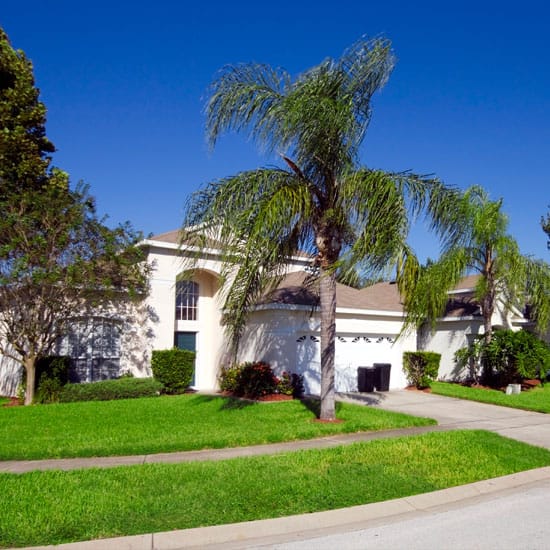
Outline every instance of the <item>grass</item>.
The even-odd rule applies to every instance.
[[[4,405],[4,404],[9,402],[11,400],[7,397],[1,397],[0,395],[0,407]]]
[[[271,456],[171,465],[159,464],[103,469],[34,472],[26,474],[0,474],[1,497],[0,502],[0,546],[43,545],[229,523],[334,509],[412,495],[504,475],[550,464],[550,452],[483,431],[457,431],[424,434],[420,436],[375,441],[321,450],[310,450]]]
[[[312,438],[339,433],[348,433],[435,424],[434,420],[418,418],[368,407],[341,403],[337,403],[337,416],[344,422],[327,424],[314,422],[316,402],[291,401],[271,403],[254,403],[216,396],[193,395],[100,402],[85,402],[25,407],[0,408],[0,460],[129,455],[242,446]]]
[[[546,413],[550,413],[550,384],[548,383],[543,387],[536,387],[528,391],[523,391],[519,394],[511,395],[506,395],[503,391],[487,389],[467,387],[456,383],[438,382],[432,382],[431,387],[433,393],[451,397],[465,399],[509,407]]]

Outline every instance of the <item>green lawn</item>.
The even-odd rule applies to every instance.
[[[334,509],[412,495],[504,475],[528,469],[550,465],[550,452],[483,431],[458,431],[425,434],[420,436],[375,441],[322,450],[310,450],[271,456],[172,465],[160,464],[102,469],[34,472],[26,474],[0,474],[1,497],[0,502],[0,546],[46,545],[75,541],[229,523]]]
[[[435,424],[433,420],[417,418],[363,406],[337,403],[337,416],[343,423],[324,424],[315,422],[314,402],[291,401],[270,403],[253,403],[215,396],[195,395],[98,402],[85,402],[24,407],[0,408],[0,460],[127,455],[242,446],[312,438],[338,433],[348,433]]]
[[[550,413],[550,384],[548,383],[543,387],[539,387],[513,395],[507,395],[502,391],[468,387],[458,384],[442,382],[434,382],[430,385],[433,393],[456,398],[466,399],[498,405],[521,409],[530,410],[545,413]]]
[[[9,402],[9,398],[5,397],[0,397],[0,407],[6,403]]]

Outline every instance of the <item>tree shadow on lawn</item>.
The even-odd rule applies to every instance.
[[[320,417],[320,410],[321,406],[320,399],[310,396],[303,398],[300,400],[304,407],[314,414],[317,419]],[[337,415],[342,409],[342,402],[335,402],[335,411]]]
[[[221,402],[220,406],[220,410],[237,410],[246,408],[255,405],[256,401],[231,396],[202,394],[200,395],[195,395],[194,404],[199,405],[215,401],[217,402]]]

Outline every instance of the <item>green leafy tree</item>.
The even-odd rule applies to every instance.
[[[516,308],[522,311],[526,304],[530,304],[532,318],[536,321],[539,331],[547,330],[550,319],[550,266],[546,263],[521,254],[516,240],[507,233],[508,221],[502,210],[502,200],[490,201],[485,189],[474,185],[456,200],[454,207],[446,209],[447,217],[444,224],[447,228],[446,239],[440,259],[419,270],[414,278],[409,279],[410,285],[405,288],[405,307],[408,313],[408,324],[418,326],[427,320],[434,325],[437,318],[443,314],[448,300],[448,291],[454,287],[465,274],[474,272],[480,275],[475,290],[475,296],[480,306],[483,319],[485,344],[489,344],[493,335],[492,319],[497,307],[502,306],[506,312]]]
[[[544,232],[546,233],[547,237],[547,246],[550,251],[550,213],[548,213],[544,219],[544,216],[541,220],[541,225]]]
[[[26,404],[32,403],[34,395],[36,360],[54,352],[58,339],[66,333],[76,317],[96,314],[113,303],[137,297],[146,291],[148,269],[143,261],[141,249],[136,246],[141,237],[126,225],[110,229],[96,216],[95,203],[84,185],[73,191],[58,184],[45,187],[40,193],[30,192],[19,193],[17,203],[4,203],[4,216],[0,218],[0,231],[4,241],[0,249],[0,353],[20,363],[26,371]],[[56,172],[55,177],[66,180],[65,174]]]
[[[14,50],[5,32],[0,27],[0,200],[4,199],[10,192],[18,192],[21,188],[38,189],[49,182],[48,171],[51,160],[51,154],[55,149],[52,143],[47,139],[45,131],[46,108],[39,100],[39,90],[35,87],[32,63],[28,60],[23,52]]]
[[[23,53],[14,51],[4,33],[0,28],[0,353],[20,363],[26,371],[26,404],[31,403],[34,396],[36,361],[53,351],[59,337],[66,333],[72,319],[110,305],[114,299],[128,299],[146,290],[148,269],[142,259],[142,251],[135,245],[141,237],[127,224],[111,230],[97,217],[95,203],[86,186],[80,185],[71,190],[66,173],[50,166],[53,145],[45,137],[45,107],[38,99],[38,91],[34,86],[32,66]]]
[[[335,419],[334,368],[335,341],[336,277],[344,281],[358,272],[367,277],[375,277],[393,264],[406,251],[402,277],[408,273],[406,267],[415,263],[405,244],[411,210],[416,212],[428,202],[437,224],[437,213],[444,203],[445,188],[437,180],[408,173],[390,173],[358,166],[358,155],[371,115],[371,97],[386,83],[395,62],[389,41],[361,39],[338,59],[328,59],[293,79],[285,71],[258,64],[244,64],[226,67],[212,84],[207,109],[207,133],[212,146],[225,131],[244,132],[267,151],[280,153],[284,166],[245,171],[209,184],[190,197],[184,220],[184,239],[207,247],[214,239],[224,252],[225,314],[230,336],[236,347],[249,310],[269,287],[278,283],[291,257],[298,251],[309,253],[319,280],[321,336],[321,420]]]

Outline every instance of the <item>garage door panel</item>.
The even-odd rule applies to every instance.
[[[341,392],[357,391],[357,367],[366,366],[376,363],[390,363],[394,365],[400,364],[400,346],[394,346],[396,335],[371,334],[367,335],[341,335],[337,336],[335,348],[335,383],[336,391]],[[313,334],[304,334],[297,339],[297,372],[304,376],[304,385],[307,393],[320,395],[320,340],[318,336]]]

